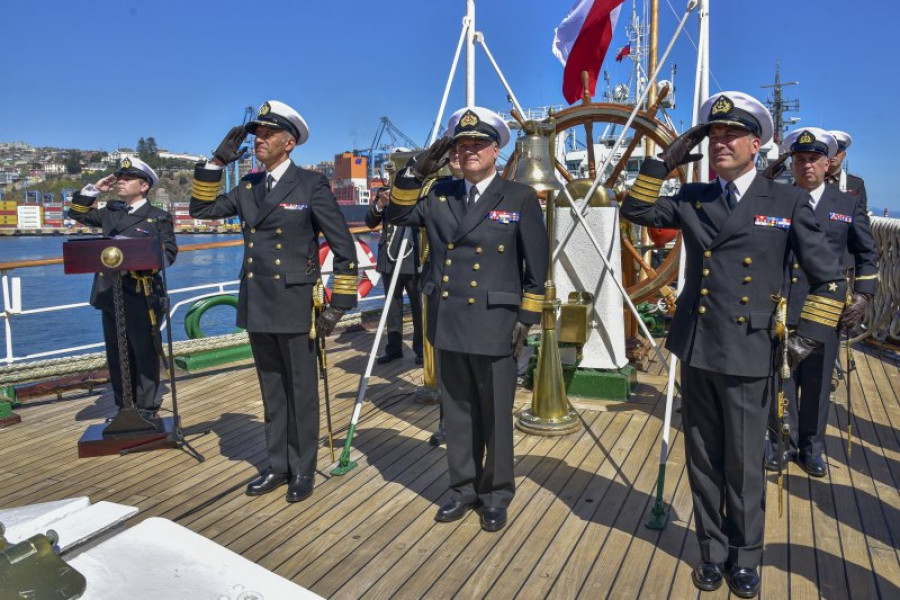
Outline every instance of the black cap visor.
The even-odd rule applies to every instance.
[[[118,177],[125,175],[137,177],[145,181],[152,187],[153,183],[152,178],[148,174],[141,170],[133,167],[127,168],[121,168],[117,169],[114,173],[115,176]]]
[[[734,108],[726,115],[718,116],[710,116],[707,122],[710,125],[718,124],[729,125],[739,127],[748,131],[759,137],[761,136],[761,127],[759,122],[749,113],[740,109]]]
[[[247,124],[246,128],[249,133],[255,135],[258,126],[263,126],[283,130],[287,132],[294,137],[295,141],[300,139],[300,135],[299,130],[287,119],[276,114],[270,113],[262,117],[259,117]]]

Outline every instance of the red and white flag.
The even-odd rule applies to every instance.
[[[555,30],[552,52],[564,64],[563,95],[571,105],[581,97],[584,91],[581,79],[581,72],[588,71],[588,91],[592,96],[595,92],[597,80],[602,63],[610,44],[615,26],[624,0],[576,0],[569,13]]]
[[[626,57],[630,55],[630,42],[620,49],[615,58],[615,62],[620,62]]]

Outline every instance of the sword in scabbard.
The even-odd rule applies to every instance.
[[[785,392],[785,381],[791,376],[788,358],[787,343],[788,339],[787,316],[787,300],[783,295],[779,294],[772,298],[776,301],[774,325],[775,336],[781,341],[781,358],[778,375],[777,416],[780,427],[778,434],[778,475],[777,479],[778,491],[778,506],[779,518],[783,517],[783,494],[784,470],[785,440],[790,438],[790,426],[787,416],[788,412],[787,399]]]
[[[335,462],[335,455],[330,404],[330,393],[329,388],[327,355],[324,335],[318,335],[315,325],[316,319],[325,308],[324,285],[320,277],[316,282],[313,289],[313,306],[310,331],[310,337],[315,340],[320,371],[320,376],[323,381],[328,439],[332,462]]]
[[[845,376],[845,380],[847,400],[847,411],[848,415],[847,432],[847,457],[849,462],[852,451],[852,434],[853,416],[851,398],[852,385],[851,380],[852,373],[856,370],[856,366],[852,348],[852,333],[850,328],[845,328],[846,340],[845,338],[847,367]],[[848,277],[847,295],[846,298],[846,307],[852,303],[852,296],[850,282]]]
[[[153,338],[157,353],[162,361],[166,366],[167,376],[171,376],[162,341],[158,318],[152,302],[153,295],[152,280],[157,271],[145,272],[144,273],[132,271],[131,275],[137,282],[137,289],[138,293],[143,293],[147,306],[150,325],[150,334]]]

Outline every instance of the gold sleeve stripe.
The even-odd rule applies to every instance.
[[[806,320],[816,322],[826,326],[830,328],[835,328],[839,322],[836,320],[822,318],[803,312],[801,313],[801,318]]]
[[[198,200],[203,201],[214,201],[218,194],[214,192],[210,193],[202,192],[196,190],[192,190],[192,197]]]
[[[353,295],[357,294],[358,282],[358,276],[354,275],[334,275],[333,291],[337,293]]]
[[[542,312],[542,305],[544,297],[536,294],[524,293],[521,304],[521,309],[532,312]]]
[[[812,294],[807,297],[807,303],[816,302],[825,305],[831,306],[841,310],[843,309],[845,305],[844,301],[839,300],[831,298],[825,296],[813,295]]]
[[[661,187],[663,180],[649,175],[644,173],[638,176],[636,183],[643,182],[650,185],[654,185],[657,187]]]
[[[839,320],[841,315],[836,315],[829,313],[824,312],[808,307],[804,307],[802,313],[801,311],[801,316],[815,316],[824,319],[833,320],[836,324]]]
[[[873,275],[856,276],[855,279],[857,281],[871,280],[875,280],[879,279],[879,275],[877,274],[871,274]]]
[[[221,179],[214,181],[205,181],[195,178],[192,180],[193,184],[201,187],[218,188],[221,184]]]
[[[83,214],[90,211],[90,206],[86,206],[77,204],[72,204],[70,207],[70,212],[74,211],[74,212]]]
[[[633,185],[635,187],[643,191],[652,192],[656,192],[661,189],[661,184],[651,183],[637,179]]]
[[[201,191],[206,192],[212,192],[214,193],[218,191],[220,187],[220,183],[217,182],[212,184],[204,183],[197,180],[194,180],[192,184],[192,189]]]
[[[632,188],[629,193],[630,196],[635,199],[647,203],[654,203],[657,201],[658,195],[649,195],[638,192]]]
[[[391,193],[391,199],[392,203],[406,206],[415,204],[419,197],[421,190],[420,188],[404,189],[393,187]]]
[[[807,300],[804,305],[804,309],[811,308],[809,309],[814,309],[826,314],[831,314],[839,316],[843,311],[843,309],[832,305],[828,305],[817,302],[811,300]]]

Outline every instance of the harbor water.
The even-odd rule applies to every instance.
[[[100,313],[91,306],[81,308],[31,315],[14,316],[11,321],[14,357],[28,356],[62,348],[103,342]],[[15,269],[6,273],[10,277],[21,278],[22,310],[29,310],[88,301],[93,278],[90,274],[65,275],[60,265]],[[236,280],[241,265],[243,248],[239,246],[179,253],[176,262],[167,272],[169,290],[188,287]],[[0,241],[0,262],[57,258],[62,256],[62,245],[67,236],[1,236]],[[201,324],[205,335],[219,335],[235,332],[235,310],[227,305],[211,308],[204,316]],[[210,234],[206,235],[177,235],[179,246],[241,239],[239,234]],[[178,309],[174,314],[172,335],[175,341],[187,339],[183,321],[190,304]],[[377,233],[359,236],[377,254]],[[0,326],[0,362],[6,355],[6,329]],[[209,290],[172,295],[172,305]],[[361,300],[360,308],[371,308],[381,304],[380,300]],[[383,290],[380,284],[371,291],[370,296],[383,296]],[[227,289],[237,290],[236,283]]]

